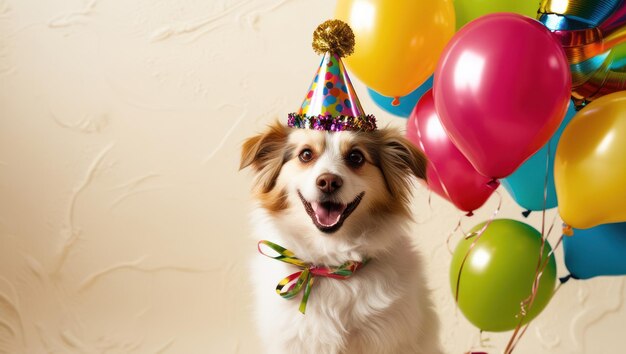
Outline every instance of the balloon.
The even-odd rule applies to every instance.
[[[557,2],[544,0],[541,5],[539,18],[542,23],[554,33],[568,55],[568,60],[571,65],[572,81],[572,94],[577,107],[581,107],[601,96],[626,89],[626,44],[618,45],[626,40],[626,2],[619,0],[605,0],[601,3],[578,0],[577,1],[567,0]]]
[[[544,195],[546,172],[546,158],[549,152],[547,195],[545,206],[546,210],[558,206],[556,193],[554,185],[554,159],[558,142],[564,129],[574,116],[576,112],[573,104],[570,104],[565,117],[558,130],[546,144],[536,153],[527,160],[514,172],[509,176],[501,180],[502,184],[509,193],[518,204],[527,210],[536,211],[544,209]]]
[[[482,16],[493,13],[502,12],[512,12],[531,17],[536,17],[538,6],[538,0],[455,0],[454,4],[456,15],[456,28],[459,29],[469,22]]]
[[[622,44],[604,53],[579,64],[571,65],[573,83],[572,92],[572,96],[575,102],[576,106],[581,108],[590,102],[605,95],[618,91],[626,90],[626,44]]]
[[[588,279],[596,276],[609,275],[626,275],[626,269],[626,223],[615,223],[602,225],[584,230],[574,229],[573,235],[563,239],[565,264],[572,276],[578,279]]]
[[[427,169],[427,181],[429,188],[439,195],[450,201],[459,209],[469,212],[481,207],[498,186],[498,182],[489,184],[489,179],[479,174],[450,140],[444,130],[436,113],[431,89],[424,94],[416,106],[407,122],[407,138],[419,148],[423,150],[429,161]]]
[[[433,73],[438,59],[444,47],[455,31],[455,20],[453,2],[448,0],[339,0],[337,4],[335,16],[349,24],[354,31],[356,43],[354,53],[344,60],[349,69],[370,88],[384,96],[395,97],[406,96],[422,84]]]
[[[433,78],[431,75],[426,82],[425,82],[419,87],[408,95],[399,98],[399,104],[394,106],[393,101],[395,99],[384,96],[369,88],[368,89],[370,96],[379,107],[388,112],[397,116],[408,118],[419,100],[424,94],[426,92],[432,88]]]
[[[557,148],[555,159],[554,174],[560,214],[564,222],[575,228],[586,229],[600,224],[622,222],[626,221],[626,90],[600,97],[581,110],[564,130]]]
[[[567,62],[562,49],[545,27],[535,20],[513,13],[499,13],[481,17],[462,28],[452,39],[444,51],[435,72],[434,95],[437,110],[443,125],[451,139],[480,173],[494,179],[508,176],[523,162],[542,147],[557,130],[565,114],[570,97],[571,83]]]
[[[465,317],[480,330],[497,332],[511,330],[518,325],[522,302],[528,298],[531,294],[541,247],[541,234],[531,226],[515,220],[505,219],[496,219],[489,225],[475,245],[464,264],[459,282],[458,305]],[[535,299],[522,323],[527,323],[538,315],[545,307],[553,294],[556,278],[556,265],[554,256],[551,255],[541,277]],[[474,240],[474,236],[460,241],[454,253],[450,270],[450,280],[453,294],[456,294],[458,275],[464,258]],[[542,265],[552,248],[546,241],[543,253]],[[480,230],[485,223],[476,226],[472,231]]]
[[[570,63],[574,64],[579,63],[600,54],[617,45],[626,41],[626,3],[622,0],[604,0],[600,1],[578,0],[541,0],[538,19],[554,32],[556,37],[565,49]]]

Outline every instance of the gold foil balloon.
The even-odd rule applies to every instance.
[[[577,114],[564,131],[556,151],[554,173],[560,214],[564,222],[575,228],[584,229],[602,224],[626,221],[626,90],[604,96],[591,103]]]
[[[626,89],[626,45],[618,45],[626,41],[626,0],[542,0],[538,17],[544,25],[552,31],[566,52],[572,74],[572,97],[578,108],[606,94]]]
[[[346,64],[368,87],[385,96],[398,97],[408,95],[425,81],[433,72],[444,47],[455,31],[455,19],[453,3],[449,0],[338,0],[335,17],[348,23],[353,30],[356,38],[354,54],[344,60]]]

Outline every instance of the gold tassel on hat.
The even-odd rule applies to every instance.
[[[317,54],[322,55],[328,52],[337,54],[340,57],[346,57],[353,53],[355,42],[355,37],[353,32],[349,25],[342,21],[334,19],[336,20],[328,20],[319,25],[313,34],[313,38],[312,47]]]

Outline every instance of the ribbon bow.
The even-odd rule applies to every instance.
[[[258,251],[262,254],[270,258],[294,265],[302,269],[301,270],[289,275],[283,279],[277,284],[276,289],[277,294],[286,299],[291,299],[304,289],[303,296],[299,308],[300,312],[304,315],[306,308],[307,302],[313,285],[315,276],[327,277],[337,279],[346,279],[353,275],[356,270],[367,264],[367,259],[363,262],[353,261],[348,261],[337,267],[321,267],[307,263],[296,257],[293,252],[269,241],[265,240],[258,241]],[[272,256],[264,252],[261,248],[263,244],[279,254],[277,256]],[[291,284],[284,292],[283,289],[289,284]]]

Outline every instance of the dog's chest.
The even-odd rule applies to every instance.
[[[382,265],[371,262],[347,279],[339,279],[316,277],[308,300],[305,314],[299,313],[299,308],[302,297],[301,293],[290,299],[282,299],[275,291],[276,283],[288,275],[298,271],[297,267],[266,259],[257,259],[257,275],[263,279],[257,279],[257,302],[260,315],[264,317],[266,335],[281,337],[288,342],[306,341],[306,338],[315,338],[316,343],[339,344],[345,341],[347,336],[357,328],[366,328],[373,318],[392,305],[397,297],[392,290],[394,279],[393,274],[385,274]]]

